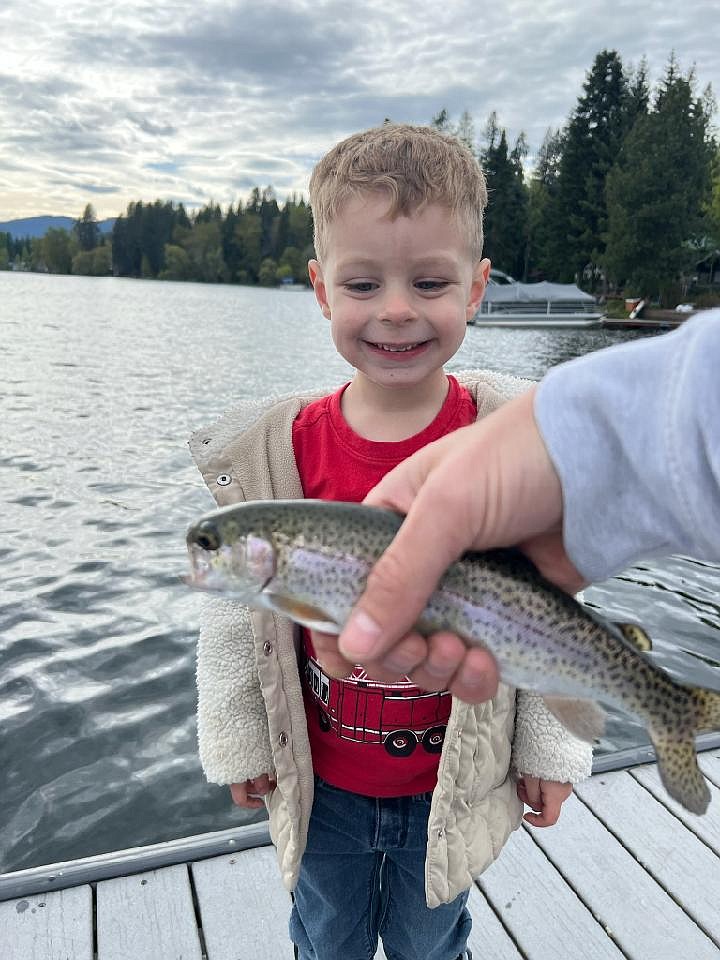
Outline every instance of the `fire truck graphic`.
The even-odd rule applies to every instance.
[[[449,710],[449,692],[422,693],[409,681],[388,685],[371,680],[361,667],[356,667],[347,682],[332,682],[315,660],[307,657],[305,670],[307,682],[317,704],[320,728],[326,733],[334,732],[338,737],[356,742],[382,743],[389,755],[396,757],[409,757],[420,744],[427,753],[441,753]],[[418,694],[402,696],[400,690],[414,688]]]

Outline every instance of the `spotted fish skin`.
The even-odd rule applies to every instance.
[[[504,682],[543,694],[550,709],[565,722],[571,717],[562,704],[579,700],[612,704],[643,721],[654,746],[661,776],[668,793],[694,814],[705,812],[711,795],[697,764],[694,736],[701,731],[720,728],[720,693],[676,682],[641,652],[631,630],[624,632],[587,610],[573,598],[542,578],[531,562],[515,549],[466,554],[447,570],[416,626],[424,636],[442,629],[459,634],[468,644],[484,646],[495,656]],[[192,572],[188,582],[195,587],[224,592],[252,607],[271,609],[315,629],[338,633],[363,591],[370,569],[392,540],[403,518],[389,511],[356,504],[306,500],[258,501],[225,507],[201,517],[188,531],[187,540]]]

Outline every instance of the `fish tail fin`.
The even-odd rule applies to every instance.
[[[688,687],[687,691],[691,705],[690,711],[685,713],[681,722],[675,721],[664,726],[654,725],[649,732],[655,749],[659,772],[663,783],[669,794],[690,811],[697,814],[704,813],[710,801],[710,791],[703,775],[698,766],[695,739],[696,734],[706,731],[720,730],[720,692],[698,687]]]
[[[694,734],[693,730],[688,729],[684,731],[668,727],[660,729],[655,726],[650,729],[650,737],[654,747],[659,773],[663,784],[669,795],[692,813],[701,814],[705,812],[710,800],[710,792],[704,777],[698,766]]]

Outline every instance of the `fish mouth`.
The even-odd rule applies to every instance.
[[[366,341],[371,347],[377,350],[388,353],[407,353],[427,345],[428,340],[422,340],[411,343],[400,344]]]
[[[186,584],[194,589],[210,590],[214,588],[217,575],[213,562],[213,553],[194,543],[188,547],[190,562],[190,573],[185,578]]]
[[[183,575],[179,575],[178,580],[194,590],[210,590],[202,576],[198,576],[193,570],[191,573]]]
[[[212,594],[223,594],[246,603],[254,597],[257,591],[251,587],[235,581],[221,569],[217,569],[214,565],[204,558],[198,558],[197,554],[191,558],[191,568],[189,574],[181,578],[187,586],[195,590]]]

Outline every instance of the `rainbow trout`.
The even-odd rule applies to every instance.
[[[643,654],[650,646],[645,632],[635,625],[615,625],[601,619],[543,578],[529,560],[515,550],[496,550],[482,553],[467,553],[447,570],[416,626],[422,635],[447,629],[493,653],[505,683],[540,693],[553,714],[573,733],[589,741],[600,734],[604,715],[595,701],[613,704],[644,722],[654,747],[660,773],[667,792],[691,812],[704,813],[711,795],[697,764],[694,734],[720,728],[720,693],[676,682]],[[390,511],[348,503],[298,500],[249,502],[222,508],[204,516],[188,530],[187,540],[192,572],[187,582],[193,587],[224,593],[254,608],[270,609],[312,629],[338,634],[363,590],[369,570],[394,537],[403,518]]]

